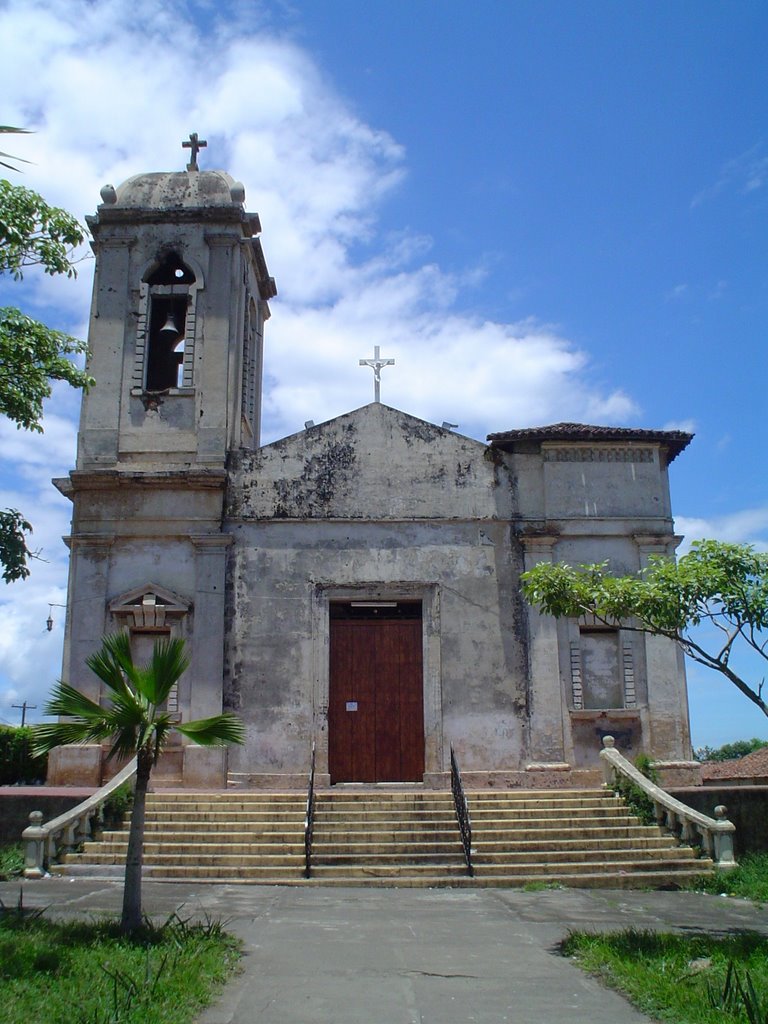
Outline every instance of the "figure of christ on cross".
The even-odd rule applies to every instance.
[[[375,396],[374,401],[379,404],[380,400],[381,369],[386,366],[395,365],[395,360],[391,358],[387,359],[380,358],[380,346],[374,346],[374,359],[359,359],[359,366],[370,366],[374,371],[374,386]]]
[[[200,140],[197,132],[194,132],[189,135],[189,141],[183,141],[181,147],[191,149],[190,160],[186,167],[186,171],[198,171],[199,169],[197,162],[197,158],[199,150],[207,147],[207,140]]]

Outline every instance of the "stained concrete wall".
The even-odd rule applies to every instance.
[[[522,771],[532,761],[538,766],[594,768],[600,743],[592,725],[572,725],[569,641],[576,624],[556,624],[525,606],[520,594],[520,575],[535,550],[562,561],[609,561],[627,572],[642,565],[646,534],[663,547],[672,544],[666,472],[653,448],[611,454],[611,461],[588,461],[581,448],[578,459],[546,462],[541,454],[504,453],[375,403],[250,453],[232,456],[224,524],[233,541],[228,563],[224,702],[242,715],[248,726],[248,744],[230,755],[230,765],[255,775],[306,772],[312,737],[323,737],[328,697],[327,605],[334,597],[421,597],[425,610],[425,722],[428,773],[446,770],[449,744],[456,745],[464,772]],[[689,757],[684,677],[674,657],[655,684],[664,715],[656,757]],[[634,660],[638,709],[629,712],[635,745],[649,750],[653,710],[646,707],[645,648],[639,639]],[[573,466],[593,499],[589,507],[573,496]],[[613,482],[612,467],[622,475],[618,485]]]

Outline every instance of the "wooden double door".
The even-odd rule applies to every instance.
[[[424,770],[424,741],[422,623],[419,619],[330,619],[329,767],[332,782],[422,782]]]

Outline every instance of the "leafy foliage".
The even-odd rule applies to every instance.
[[[35,752],[43,753],[63,744],[111,742],[108,757],[137,758],[136,780],[127,851],[122,924],[123,931],[134,932],[142,925],[141,896],[141,877],[145,802],[151,772],[174,729],[200,745],[209,746],[243,742],[245,734],[242,722],[232,712],[186,723],[177,722],[164,708],[172,688],[190,665],[183,640],[176,638],[161,639],[155,642],[150,662],[143,666],[134,664],[127,631],[104,637],[101,649],[87,659],[87,664],[107,689],[111,703],[102,705],[60,680],[44,709],[46,714],[61,717],[59,722],[33,726]]]
[[[0,785],[12,785],[18,783],[34,783],[45,779],[47,767],[47,756],[35,756],[32,751],[33,732],[31,727],[0,726]]]
[[[40,265],[48,275],[64,274],[69,277],[75,276],[76,272],[72,264],[74,251],[85,239],[83,228],[73,216],[60,208],[51,206],[37,193],[30,189],[14,185],[0,178],[0,273],[10,272],[15,279],[21,279],[24,267]]]
[[[690,552],[677,560],[659,556],[651,557],[649,566],[637,575],[611,576],[607,563],[571,567],[564,563],[541,563],[522,575],[524,594],[529,601],[554,617],[586,617],[604,624],[664,636],[676,641],[692,659],[721,673],[768,716],[768,706],[762,698],[762,682],[753,685],[741,677],[731,666],[731,657],[737,645],[744,646],[768,662],[768,553],[756,551],[750,546],[708,540],[695,542]],[[719,633],[720,639],[710,650],[693,630],[707,623]]]
[[[739,740],[731,743],[727,743],[718,748],[712,748],[708,746],[697,748],[694,752],[695,759],[701,762],[715,761],[713,762],[722,762],[738,759],[763,748],[768,746],[768,740],[753,738],[749,740]]]
[[[86,354],[86,344],[66,334],[41,324],[14,307],[2,307],[0,311],[0,412],[20,428],[42,432],[43,401],[51,395],[51,381],[62,380],[77,388],[86,389],[94,383],[85,371],[78,368],[71,357]],[[36,192],[0,179],[0,274],[9,273],[18,281],[27,266],[40,266],[48,274],[74,276],[76,271],[73,265],[74,248],[84,241],[84,230],[74,217],[59,208],[51,206]],[[31,525],[17,510],[10,509],[0,513],[0,562],[3,579],[9,583],[29,576],[28,561],[36,554],[27,546],[25,534],[31,532]],[[23,131],[7,126],[0,126],[0,133]],[[0,161],[0,165],[14,169],[13,165]]]
[[[125,816],[133,805],[134,793],[131,781],[124,783],[112,792],[103,805],[102,812],[104,821],[107,828],[121,825]]]
[[[127,758],[144,755],[153,767],[174,729],[201,745],[217,745],[244,742],[244,728],[239,718],[231,712],[183,724],[162,708],[175,684],[189,665],[183,640],[172,638],[158,640],[154,645],[152,658],[148,665],[138,666],[133,663],[129,633],[122,632],[105,637],[100,651],[89,657],[86,663],[110,691],[111,705],[105,706],[93,701],[76,689],[61,681],[56,686],[44,709],[47,715],[65,717],[65,721],[33,726],[35,751],[45,752],[61,744],[112,741],[109,757]]]
[[[639,785],[617,771],[612,787],[615,793],[623,799],[630,812],[636,815],[643,824],[651,825],[656,824],[656,816],[653,802]],[[652,761],[646,754],[639,754],[635,760],[635,767],[654,784],[658,784],[659,780],[658,772],[654,766]]]
[[[30,571],[26,560],[36,554],[28,548],[26,534],[32,532],[32,525],[16,510],[8,509],[0,512],[0,564],[3,568],[2,577],[7,583],[26,578]]]
[[[19,428],[42,432],[43,401],[51,395],[51,380],[62,380],[77,388],[88,389],[94,381],[85,371],[78,368],[70,357],[88,351],[84,343],[62,332],[49,328],[27,316],[15,307],[0,307],[0,412],[16,423]]]

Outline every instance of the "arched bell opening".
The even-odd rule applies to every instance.
[[[195,275],[176,253],[172,252],[166,255],[146,279],[149,289],[149,325],[146,363],[145,390],[154,392],[170,390],[184,385],[184,369],[188,314],[191,297],[191,286],[195,284]]]

